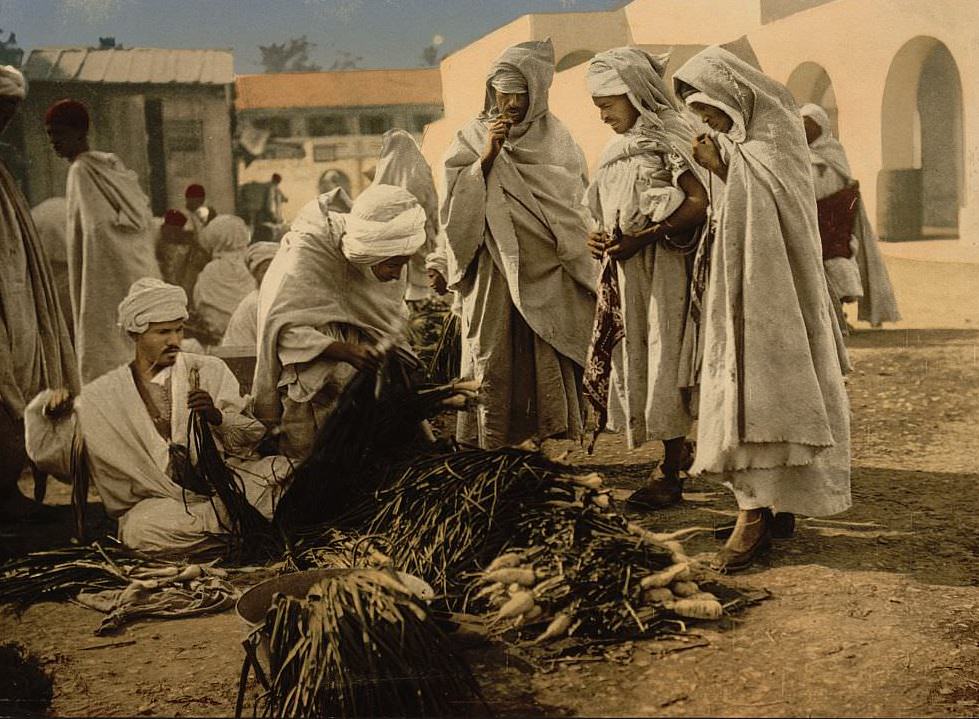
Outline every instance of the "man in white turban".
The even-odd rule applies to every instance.
[[[58,290],[28,203],[5,165],[0,161],[0,322],[0,518],[18,519],[34,509],[17,489],[17,482],[25,463],[23,417],[25,405],[37,392],[48,386],[68,386],[77,390],[78,382],[75,356],[58,298]],[[0,66],[0,134],[14,117],[26,93],[26,83],[20,71],[8,66]]]
[[[257,416],[268,424],[281,424],[284,436],[281,447],[288,456],[300,458],[307,456],[319,428],[330,414],[344,386],[360,368],[378,366],[379,355],[375,347],[381,340],[392,339],[399,348],[411,352],[401,335],[407,316],[404,267],[426,240],[426,214],[414,196],[403,188],[380,184],[369,187],[358,198],[347,215],[328,210],[329,195],[323,195],[306,205],[292,223],[259,291],[258,354],[254,385]]]
[[[199,411],[209,423],[219,450],[241,479],[247,499],[269,519],[292,466],[282,457],[259,457],[255,450],[265,433],[263,425],[246,413],[246,401],[232,372],[217,358],[180,352],[184,321],[188,316],[185,290],[152,277],[137,280],[118,307],[118,322],[135,344],[134,359],[85,385],[76,399],[65,387],[41,392],[26,408],[28,454],[40,468],[58,477],[70,479],[73,453],[82,440],[91,476],[109,516],[119,520],[118,538],[128,547],[142,551],[184,555],[211,547],[228,523],[225,510],[216,497],[203,495],[201,486],[188,479],[187,465],[198,462],[189,431],[191,411]]]
[[[249,246],[245,254],[245,264],[255,283],[255,287],[239,304],[229,321],[221,345],[232,347],[249,347],[253,353],[257,351],[257,339],[258,331],[257,324],[259,291],[264,277],[271,263],[281,246],[279,242],[255,242]]]
[[[246,263],[246,251],[249,245],[250,235],[248,227],[240,217],[226,214],[217,216],[201,231],[200,244],[213,257],[198,275],[193,292],[193,303],[195,312],[210,335],[214,337],[215,344],[223,337],[231,317],[238,305],[253,288],[253,279]]]

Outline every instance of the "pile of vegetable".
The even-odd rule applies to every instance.
[[[429,375],[433,382],[445,383],[460,376],[461,342],[461,325],[458,317],[451,312],[449,305],[440,299],[427,299],[414,304],[410,328],[412,346],[416,348],[419,357],[427,368]]]
[[[459,702],[482,701],[478,686],[466,665],[427,610],[393,574],[383,570],[355,569],[322,580],[313,586],[304,599],[277,594],[267,616],[264,631],[269,641],[270,688],[261,700],[264,716],[456,716],[470,713],[460,710]]]

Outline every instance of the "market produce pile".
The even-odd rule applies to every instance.
[[[277,594],[264,624],[269,641],[270,687],[260,700],[264,716],[443,716],[459,714],[458,702],[481,700],[479,689],[467,666],[424,605],[389,570],[353,569],[319,580],[303,598]]]

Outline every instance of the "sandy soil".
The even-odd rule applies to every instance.
[[[503,715],[836,716],[974,716],[979,710],[979,462],[975,429],[979,418],[979,331],[860,331],[849,340],[856,369],[849,382],[853,411],[853,509],[828,521],[801,520],[795,538],[777,544],[757,567],[737,578],[745,587],[769,589],[773,598],[752,608],[726,627],[698,628],[685,640],[637,642],[630,660],[561,664],[554,671],[533,673],[498,647],[471,647],[466,651],[492,705]],[[6,611],[0,618],[2,637],[20,641],[42,657],[55,682],[54,714],[69,716],[110,715],[220,716],[232,713],[241,659],[241,625],[233,612],[189,620],[137,623],[113,638],[93,636],[100,615],[70,604],[40,604],[17,616]],[[603,437],[594,458],[562,442],[546,448],[578,464],[594,465],[623,496],[649,473],[659,448],[626,451],[616,436]],[[691,481],[685,503],[676,510],[637,516],[649,525],[668,528],[724,522],[735,513],[735,504],[721,488]],[[2,538],[8,550],[24,541],[24,529],[4,528]],[[691,539],[693,553],[709,554],[718,547],[711,537]],[[52,543],[68,529],[51,527],[42,535]],[[51,501],[66,501],[62,488],[52,487]]]

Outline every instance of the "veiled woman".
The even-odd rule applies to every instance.
[[[674,74],[675,90],[712,130],[694,140],[695,159],[725,181],[711,258],[710,279],[704,309],[705,353],[701,376],[696,462],[691,472],[724,482],[734,493],[740,509],[735,530],[714,561],[715,568],[732,572],[748,565],[771,541],[775,512],[827,517],[850,507],[849,407],[842,377],[848,365],[824,275],[808,148],[801,118],[789,90],[725,50],[713,46],[696,55]]]
[[[897,322],[900,317],[887,270],[880,253],[877,239],[855,182],[843,147],[833,134],[829,117],[823,107],[810,103],[801,108],[810,153],[817,204],[821,217],[821,230],[828,229],[823,236],[824,261],[827,277],[836,299],[842,303],[857,302],[859,319],[878,327],[884,322]],[[827,259],[827,249],[831,244],[825,234],[830,234],[832,227],[833,202],[833,198],[841,198],[851,211],[846,226],[839,228],[846,243],[844,250]]]

